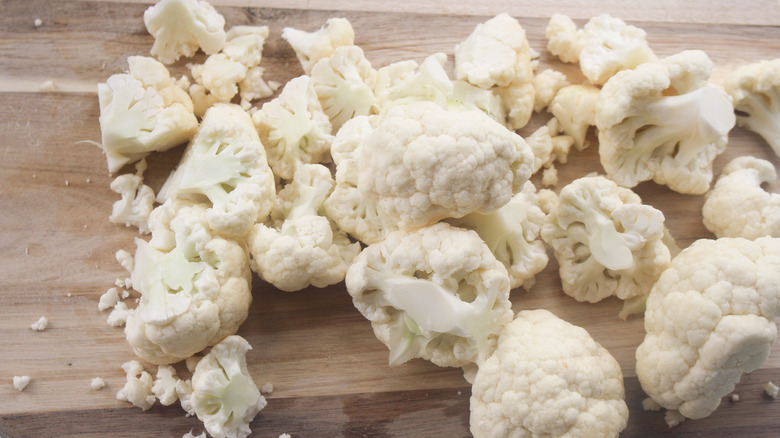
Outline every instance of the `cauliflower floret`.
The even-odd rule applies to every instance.
[[[147,167],[146,160],[144,158],[136,164],[136,174],[124,174],[117,177],[111,182],[110,186],[111,190],[121,195],[121,199],[115,202],[112,207],[112,213],[109,218],[109,222],[116,224],[123,224],[127,227],[132,226],[136,226],[141,234],[149,234],[148,221],[149,215],[153,209],[155,197],[153,190],[148,186],[143,183],[143,174]]]
[[[317,164],[303,164],[298,169],[292,182],[280,191],[270,224],[256,224],[248,238],[252,258],[251,267],[264,280],[285,291],[296,291],[308,286],[323,287],[343,281],[347,269],[354,258],[360,251],[360,244],[351,242],[346,234],[335,226],[328,218],[321,215],[322,205],[335,184],[328,168]]]
[[[548,41],[547,48],[550,52],[564,62],[571,63],[578,62],[583,47],[582,42],[583,30],[577,28],[577,26],[568,16],[561,14],[554,14],[551,17],[545,29],[545,35]]]
[[[246,355],[251,346],[244,338],[233,334],[215,345],[211,350],[197,365],[191,381],[192,389],[190,400],[195,413],[204,424],[207,432],[215,438],[243,438],[252,434],[248,424],[268,403],[258,390],[247,368]]]
[[[25,375],[23,376],[14,376],[12,380],[12,381],[14,388],[21,392],[22,391],[24,391],[29,384],[31,380],[30,376]]]
[[[709,416],[719,406],[722,397],[732,392],[743,373],[749,373],[759,368],[768,356],[778,331],[773,321],[780,309],[780,239],[763,237],[752,241],[741,238],[702,239],[695,242],[674,258],[650,292],[644,321],[646,336],[636,351],[636,371],[643,390],[659,404],[669,410],[677,410],[687,418],[697,419]]]
[[[534,90],[534,112],[541,112],[544,108],[548,107],[559,90],[570,85],[565,74],[555,70],[547,69],[534,76],[532,83]]]
[[[263,99],[272,96],[281,84],[275,81],[266,81],[264,78],[265,69],[258,66],[248,68],[245,78],[238,84],[242,108],[248,110],[251,106],[251,102],[258,99]]]
[[[155,396],[152,391],[153,379],[151,375],[143,369],[142,365],[136,360],[131,360],[123,364],[122,367],[126,374],[126,384],[117,392],[116,397],[117,400],[129,402],[145,411],[151,408],[154,404],[156,400]]]
[[[558,262],[563,291],[579,301],[596,302],[613,295],[623,300],[646,294],[670,262],[670,251],[662,241],[664,233],[664,216],[660,211],[650,206],[641,204],[641,199],[634,193],[601,176],[588,176],[576,180],[564,187],[560,192],[557,205],[552,209],[541,233],[543,239],[553,247],[555,257]]]
[[[562,128],[560,123],[557,118],[553,117],[544,125],[540,127],[525,139],[534,156],[534,164],[531,173],[536,174],[541,168],[550,169],[556,160],[562,163],[567,162],[569,152],[574,144],[574,139],[570,136],[566,135],[562,135]]]
[[[263,220],[269,213],[273,205],[276,191],[273,173],[267,163],[265,151],[251,117],[235,104],[217,104],[208,110],[197,133],[187,148],[176,170],[171,174],[158,194],[158,201],[162,202],[175,197],[191,197],[198,200],[207,199],[210,204],[207,215],[209,226],[215,231],[231,237],[245,237],[255,223]]]
[[[224,29],[225,19],[208,2],[201,0],[162,0],[148,8],[144,13],[144,21],[147,31],[156,39],[150,53],[164,63],[170,64],[176,61],[181,57],[192,57],[200,47],[206,54],[212,54],[222,50],[226,38]]]
[[[733,100],[734,108],[737,112],[736,123],[740,126],[755,132],[762,136],[771,147],[776,155],[780,156],[780,59],[762,61],[741,67],[728,76],[724,83],[724,87]]]
[[[595,125],[595,107],[599,97],[599,89],[589,85],[569,85],[559,90],[549,105],[548,111],[553,114],[558,121],[564,134],[570,136],[574,141],[574,145],[577,150],[582,150],[587,147],[586,136],[589,127]]]
[[[514,81],[509,86],[497,88],[496,92],[500,96],[507,114],[507,124],[511,129],[516,130],[521,129],[527,125],[533,112],[535,97],[535,89],[532,82],[526,82]]]
[[[120,299],[117,288],[115,287],[111,287],[104,293],[103,293],[99,299],[98,308],[101,312],[107,310],[116,306]]]
[[[151,389],[155,396],[163,406],[170,406],[178,400],[178,396],[176,390],[177,373],[173,367],[169,365],[159,365],[156,376]]]
[[[494,354],[480,365],[474,381],[470,403],[470,429],[475,438],[530,437],[616,437],[626,427],[629,413],[626,403],[622,372],[618,361],[584,330],[561,319],[544,309],[521,311],[502,331]]]
[[[288,27],[283,29],[282,36],[293,48],[305,74],[310,74],[313,66],[321,59],[331,56],[338,47],[354,45],[355,34],[350,22],[346,18],[329,18],[319,30],[312,32],[308,32]]]
[[[621,71],[611,78],[600,91],[595,120],[598,130],[600,160],[608,176],[622,186],[632,187],[643,181],[651,179],[680,193],[701,194],[706,192],[712,179],[712,162],[726,147],[729,132],[736,122],[730,98],[724,91],[708,83],[713,64],[704,52],[695,50],[681,52],[656,62],[644,63],[632,70]]]
[[[760,185],[778,178],[774,165],[768,161],[749,156],[735,158],[725,166],[713,189],[707,193],[705,202],[702,209],[703,223],[716,237],[744,237],[752,240],[765,235],[780,237],[780,194],[767,192]]]
[[[315,92],[313,83],[308,76],[300,76],[288,82],[278,97],[264,104],[261,110],[254,113],[252,117],[266,151],[268,162],[275,175],[286,180],[291,180],[297,168],[304,163],[321,163],[330,161],[330,148],[334,138],[331,132],[331,122],[324,112]]]
[[[129,73],[111,75],[106,82],[98,84],[98,95],[100,111],[99,120],[102,138],[101,146],[106,156],[109,173],[114,173],[126,164],[137,161],[154,151],[164,151],[188,141],[194,134],[198,125],[193,110],[193,104],[188,94],[176,85],[164,65],[151,58],[138,56],[128,57]]]
[[[531,181],[527,181],[520,192],[514,195],[509,202],[491,214],[472,213],[452,222],[457,226],[475,230],[485,242],[498,260],[504,264],[510,276],[510,287],[513,289],[521,286],[528,290],[534,283],[534,276],[546,267],[548,258],[543,241],[539,239],[541,228],[545,220],[545,213],[538,207],[538,198],[535,186]]]
[[[441,366],[464,367],[480,362],[488,357],[503,326],[511,320],[513,314],[509,297],[509,278],[506,270],[474,231],[458,229],[443,222],[412,232],[398,231],[390,234],[382,242],[368,246],[357,256],[346,277],[346,285],[355,306],[371,323],[376,337],[390,349],[389,364],[394,367],[418,356]]]
[[[207,224],[208,209],[205,205],[173,198],[153,211],[150,220],[152,239],[148,242],[136,238],[135,265],[131,276],[133,286],[141,295],[138,307],[128,315],[125,331],[128,342],[140,358],[156,364],[169,364],[185,359],[234,333],[247,317],[251,300],[251,275],[248,251],[240,242],[216,236]]]

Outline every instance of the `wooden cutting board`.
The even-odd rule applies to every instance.
[[[109,327],[97,306],[99,296],[125,274],[112,255],[119,249],[134,250],[134,230],[107,222],[116,194],[111,191],[102,152],[84,141],[100,140],[95,84],[125,69],[128,55],[148,55],[152,42],[140,18],[148,4],[129,1],[4,1],[0,2],[0,309],[0,434],[6,438],[63,437],[179,437],[190,430],[203,431],[198,419],[185,417],[179,406],[155,406],[145,413],[114,398],[125,381],[120,365],[133,357],[120,329]],[[469,387],[458,370],[440,368],[420,360],[393,369],[387,366],[387,350],[374,338],[370,326],[353,307],[343,285],[291,293],[280,292],[255,278],[251,315],[239,331],[255,348],[248,354],[249,368],[258,386],[270,381],[274,386],[268,405],[251,425],[256,437],[275,437],[285,432],[295,437],[469,437]],[[353,23],[359,44],[375,67],[405,59],[421,60],[438,50],[448,54],[479,23],[504,10],[519,18],[533,47],[540,52],[540,70],[551,66],[565,72],[573,82],[581,79],[576,66],[559,64],[545,49],[544,28],[551,13],[564,12],[582,22],[593,15],[607,11],[645,29],[651,46],[660,57],[693,48],[705,50],[715,63],[714,81],[741,64],[780,56],[780,5],[774,0],[737,3],[720,0],[624,2],[566,1],[538,5],[490,0],[464,2],[432,1],[273,1],[225,0],[214,3],[230,25],[267,24],[272,32],[262,59],[267,79],[283,82],[302,73],[293,52],[279,36],[285,25],[313,31],[334,15],[346,17]],[[513,291],[514,309],[546,308],[570,322],[584,327],[620,361],[624,375],[631,420],[623,436],[715,436],[766,437],[779,435],[780,402],[763,395],[763,385],[770,380],[780,381],[780,348],[754,373],[744,376],[735,391],[740,401],[725,400],[713,416],[668,429],[661,412],[643,412],[640,401],[645,398],[635,374],[634,351],[643,338],[642,318],[619,320],[617,299],[594,304],[579,303],[561,293],[556,263],[552,260],[531,291]],[[696,239],[713,237],[701,224],[702,196],[681,195],[649,182],[635,188],[645,202],[662,210],[679,245],[684,248]],[[732,157],[752,154],[780,164],[760,137],[741,129],[733,129],[728,150],[715,161],[716,174]],[[595,146],[572,154],[566,164],[559,165],[560,187],[573,179],[601,169]],[[150,157],[146,183],[158,190],[182,149]],[[30,375],[33,380],[23,393],[10,384],[14,375]],[[51,321],[46,332],[33,332],[29,326],[43,315]],[[526,136],[548,118],[540,113],[521,134]],[[90,391],[90,380],[97,375],[105,379],[106,388]],[[38,92],[41,82],[54,80],[55,92]],[[186,71],[183,61],[171,69],[178,74]],[[780,184],[772,182],[767,189],[780,192]]]

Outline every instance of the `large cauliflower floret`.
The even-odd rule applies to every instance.
[[[207,111],[197,133],[189,145],[176,170],[171,174],[158,194],[158,200],[162,202],[173,197],[192,197],[196,199],[206,198],[210,204],[207,216],[211,228],[220,233],[233,237],[245,237],[255,223],[261,221],[269,214],[275,199],[275,186],[273,174],[267,162],[264,148],[250,116],[237,105],[227,104],[217,104]]]
[[[295,52],[305,74],[310,74],[312,68],[320,59],[330,57],[338,47],[354,45],[355,34],[350,22],[346,18],[330,18],[318,31],[308,32],[288,27],[284,28],[281,36],[288,42]]]
[[[206,221],[207,209],[204,205],[184,200],[172,199],[154,210],[149,218],[153,238],[148,242],[138,239],[131,277],[133,288],[141,293],[140,305],[128,316],[125,331],[127,340],[139,357],[152,363],[163,364],[178,362],[233,334],[247,317],[251,300],[251,275],[248,251],[238,242],[215,236]]]
[[[615,358],[583,329],[558,318],[547,310],[523,310],[503,329],[494,354],[481,364],[474,380],[470,402],[470,429],[475,438],[532,437],[616,437],[626,427],[629,413],[624,399],[625,393],[621,369]]]
[[[624,187],[632,187],[643,181],[651,179],[680,193],[701,194],[706,192],[712,179],[712,162],[726,147],[728,133],[735,124],[733,108],[728,95],[720,89],[707,83],[713,64],[704,52],[695,50],[681,52],[656,62],[645,63],[633,69],[617,73],[602,88],[596,107],[596,125],[599,131],[599,152],[602,164],[609,177]]]
[[[427,225],[447,217],[461,217],[471,212],[490,213],[505,204],[530,176],[533,159],[530,149],[522,138],[479,111],[449,112],[432,102],[414,102],[410,104],[391,108],[355,151],[358,174],[357,188],[364,197],[374,201],[383,213],[398,220],[399,228],[412,229]]]
[[[300,76],[288,82],[278,97],[264,104],[261,109],[252,115],[262,142],[265,147],[270,167],[277,176],[286,180],[291,180],[297,168],[304,163],[321,163],[330,161],[330,148],[334,138],[331,132],[331,125],[328,117],[323,111],[314,89],[311,79],[307,76]]]
[[[475,230],[485,242],[496,257],[507,268],[510,278],[510,285],[512,289],[522,286],[528,290],[534,283],[534,276],[545,268],[548,262],[548,257],[543,241],[539,239],[542,226],[545,221],[545,214],[540,208],[536,189],[532,181],[527,181],[520,192],[516,193],[509,202],[491,214],[472,213],[453,221],[454,225]]]
[[[777,178],[775,167],[771,162],[751,156],[743,156],[735,159],[725,166],[713,189],[707,193],[702,212],[704,225],[718,237],[743,237],[751,240],[764,236],[780,237],[780,194],[766,192],[761,185]]]
[[[193,104],[189,96],[175,84],[165,66],[150,57],[132,56],[128,58],[129,73],[111,75],[105,83],[98,84],[98,95],[100,111],[99,120],[102,138],[101,146],[106,156],[109,172],[114,173],[126,164],[137,161],[154,151],[163,151],[186,142],[194,135],[198,125],[197,120],[193,112]]]
[[[410,233],[400,231],[389,234],[384,241],[369,246],[361,252],[347,272],[346,285],[356,307],[370,322],[377,338],[390,349],[389,364],[395,366],[414,358],[423,358],[441,366],[464,367],[480,362],[489,356],[503,327],[513,316],[509,299],[509,280],[506,270],[475,232],[453,227],[445,223],[439,223]]]
[[[780,59],[762,61],[741,67],[727,77],[724,83],[724,87],[733,100],[734,108],[737,112],[737,124],[761,135],[772,148],[775,153],[780,157]]]
[[[267,402],[256,386],[247,368],[246,355],[251,346],[244,338],[234,335],[226,338],[212,348],[210,352],[199,361],[192,376],[190,402],[193,410],[199,419],[203,422],[207,432],[214,438],[244,438],[252,434],[249,425],[256,415],[266,406]]]
[[[662,241],[664,234],[664,216],[660,211],[650,206],[641,204],[641,199],[634,193],[601,176],[590,176],[575,180],[561,190],[557,203],[549,214],[548,222],[542,228],[542,238],[552,246],[558,262],[563,291],[579,301],[596,302],[613,295],[624,300],[646,294],[670,262],[670,251]]]
[[[345,232],[341,231],[326,217],[321,214],[323,203],[332,190],[335,183],[328,168],[318,164],[303,164],[298,169],[292,182],[279,192],[277,204],[272,212],[270,224],[256,224],[248,239],[252,258],[251,267],[264,280],[285,291],[297,291],[308,286],[323,287],[343,281],[347,269],[354,258],[360,251],[360,244],[351,242]]]
[[[208,2],[201,0],[163,0],[148,8],[144,13],[144,21],[147,31],[156,39],[150,53],[164,63],[170,64],[182,57],[192,57],[200,47],[206,54],[212,54],[222,50],[226,38],[224,29],[225,19]]]
[[[764,237],[753,241],[741,238],[722,238],[715,240],[698,240],[679,254],[661,276],[648,297],[645,315],[646,337],[636,350],[636,372],[643,389],[654,400],[666,409],[677,410],[686,417],[696,419],[708,416],[719,406],[722,397],[732,392],[743,374],[757,370],[767,357],[778,332],[773,320],[780,310],[780,239]]]

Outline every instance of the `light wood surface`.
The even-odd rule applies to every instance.
[[[127,55],[147,55],[152,43],[141,18],[147,3],[131,1],[103,2],[1,0],[0,5],[0,289],[0,434],[6,438],[59,437],[179,437],[190,430],[203,431],[198,419],[185,417],[181,408],[156,406],[146,413],[114,399],[125,380],[120,364],[134,357],[120,329],[109,327],[97,306],[98,297],[124,273],[112,255],[119,249],[134,250],[134,230],[107,222],[116,194],[110,190],[104,157],[98,148],[82,141],[100,140],[95,84],[125,69]],[[254,300],[249,318],[239,331],[254,347],[248,356],[250,372],[259,386],[271,381],[275,389],[267,406],[251,425],[256,437],[276,437],[284,432],[296,437],[467,437],[470,388],[458,370],[440,368],[417,360],[394,369],[387,366],[387,351],[374,337],[367,321],[354,309],[343,285],[291,293],[278,291],[254,278]],[[302,73],[292,51],[279,36],[285,25],[313,31],[332,16],[345,16],[353,23],[359,44],[375,67],[403,59],[419,60],[439,50],[448,54],[480,22],[504,10],[521,19],[532,47],[541,52],[540,69],[554,66],[579,81],[577,66],[557,63],[545,49],[544,28],[551,13],[568,13],[581,24],[590,16],[608,11],[646,29],[651,46],[660,57],[693,48],[705,50],[716,65],[712,80],[717,81],[739,64],[780,56],[780,4],[773,0],[736,3],[720,0],[629,2],[614,1],[512,2],[489,0],[467,2],[429,1],[276,1],[221,0],[214,3],[230,25],[267,23],[272,31],[263,58],[267,79],[283,82]],[[573,324],[582,325],[619,360],[624,373],[630,417],[624,437],[778,436],[780,403],[762,394],[765,382],[780,381],[780,348],[776,348],[760,370],[744,377],[736,389],[740,402],[725,400],[713,416],[668,429],[661,413],[642,411],[643,394],[635,374],[634,351],[643,338],[642,318],[619,320],[617,299],[590,305],[576,302],[562,294],[554,259],[529,292],[513,291],[514,310],[545,307]],[[702,196],[680,195],[650,182],[635,188],[645,202],[664,211],[669,229],[683,248],[696,239],[713,237],[701,224]],[[752,154],[780,164],[760,137],[735,127],[728,150],[715,161],[716,174],[733,156]],[[601,169],[595,147],[572,153],[567,164],[559,165],[560,186],[573,179]],[[150,156],[146,183],[158,190],[182,149]],[[14,375],[31,375],[32,382],[22,393],[10,384]],[[29,326],[44,314],[50,320],[48,330],[34,333]],[[106,388],[90,391],[90,380],[97,375],[105,379]],[[520,134],[527,135],[549,116],[541,114]],[[56,92],[39,93],[39,85],[52,78]],[[178,74],[186,71],[183,61],[171,69]],[[780,192],[780,184],[772,181],[767,189]]]

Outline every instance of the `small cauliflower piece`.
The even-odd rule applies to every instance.
[[[41,316],[39,319],[30,326],[33,331],[45,331],[48,325],[48,320],[45,316]]]
[[[175,369],[169,365],[159,365],[156,376],[151,389],[156,398],[159,400],[162,405],[169,406],[178,401],[178,397],[175,386],[178,379]]]
[[[101,389],[106,386],[105,385],[105,381],[100,377],[96,377],[91,380],[90,385],[91,390],[95,390],[96,391]]]
[[[563,14],[553,14],[550,19],[545,29],[545,35],[547,39],[547,49],[562,61],[568,63],[578,62],[583,46],[582,38],[583,34],[583,30],[577,28],[577,25],[567,16]]]
[[[98,95],[100,111],[99,120],[102,138],[101,146],[106,156],[109,173],[114,173],[126,164],[137,161],[154,151],[164,151],[188,141],[194,134],[198,125],[193,110],[193,103],[187,93],[177,86],[164,65],[149,57],[133,56],[128,58],[129,72],[110,76],[106,82],[98,84]]]
[[[297,291],[312,285],[320,288],[343,281],[347,269],[356,255],[360,252],[360,245],[350,241],[346,233],[340,230],[326,217],[321,214],[323,203],[333,189],[335,183],[327,167],[316,164],[301,164],[296,171],[293,181],[282,189],[268,224],[260,223],[254,226],[248,238],[252,258],[251,267],[261,278],[284,291]]]
[[[314,84],[308,76],[301,76],[291,80],[287,83],[278,97],[264,104],[260,110],[254,113],[252,117],[266,151],[268,162],[275,175],[282,179],[291,180],[297,168],[303,164],[323,163],[330,161],[330,148],[334,138],[331,132],[332,128],[328,116],[324,113],[314,88]]]
[[[212,229],[227,236],[239,238],[245,237],[255,223],[263,220],[269,213],[273,205],[276,191],[273,174],[267,162],[264,148],[250,116],[236,104],[217,104],[208,110],[197,133],[187,148],[176,170],[172,172],[158,194],[158,201],[162,203],[171,198],[184,197],[208,201],[207,221]]]
[[[246,365],[246,352],[252,348],[245,339],[233,334],[214,346],[209,353],[198,363],[192,378],[192,392],[189,400],[197,417],[203,422],[207,432],[215,438],[243,438],[250,435],[249,423],[266,405],[266,401],[254,383]]]
[[[553,247],[555,257],[558,262],[563,291],[579,301],[596,302],[613,295],[623,300],[647,294],[662,272],[670,263],[671,253],[663,241],[664,233],[664,216],[662,212],[648,205],[641,204],[641,199],[629,189],[623,188],[603,176],[588,176],[576,180],[561,189],[557,204],[553,207],[541,232],[542,238]]]
[[[773,399],[777,399],[780,395],[780,387],[779,387],[772,382],[770,380],[764,387],[765,393],[770,397]]]
[[[99,299],[98,308],[101,312],[107,310],[116,306],[120,299],[118,291],[116,287],[111,287],[104,293],[103,293]]]
[[[192,57],[200,47],[205,54],[212,54],[221,50],[224,46],[226,37],[224,29],[225,19],[207,2],[203,0],[162,0],[148,8],[144,13],[144,21],[147,31],[156,39],[150,53],[164,63],[170,64],[176,61],[181,57]]]
[[[191,429],[190,431],[182,436],[182,438],[207,438],[206,432],[202,432],[202,433],[198,435],[194,435]]]
[[[321,59],[331,56],[338,47],[354,45],[355,34],[350,22],[346,18],[330,18],[319,30],[311,32],[285,27],[282,32],[282,38],[288,42],[295,52],[305,74],[310,74],[313,66]]]
[[[137,308],[129,314],[125,329],[126,338],[138,357],[155,364],[169,364],[185,359],[234,333],[247,317],[251,300],[251,275],[248,252],[243,243],[218,236],[207,224],[208,209],[205,205],[177,199],[167,202],[153,211],[150,220],[152,239],[148,242],[136,238],[135,266],[131,276],[133,287],[142,294]]]
[[[568,323],[546,310],[522,310],[501,332],[494,354],[481,364],[475,378],[470,399],[470,428],[474,438],[531,437],[616,437],[626,427],[629,413],[626,403],[621,368],[615,358],[583,329]]]
[[[143,174],[147,167],[146,160],[142,158],[136,165],[136,174],[124,174],[117,177],[111,182],[110,186],[111,190],[119,194],[121,198],[113,204],[109,222],[116,224],[123,224],[127,227],[132,226],[136,226],[141,234],[149,234],[148,221],[149,215],[153,209],[155,194],[151,188],[143,183]]]
[[[729,96],[721,89],[708,83],[713,64],[703,51],[684,51],[655,62],[644,63],[634,69],[619,72],[606,83],[600,92],[597,104],[595,121],[598,131],[600,160],[608,176],[622,186],[631,187],[650,179],[680,193],[691,194],[702,194],[706,192],[712,179],[712,161],[726,148],[729,132],[736,122]]]
[[[346,275],[346,286],[356,308],[370,321],[376,337],[390,349],[389,366],[397,366],[413,358],[423,358],[440,366],[465,367],[480,363],[490,355],[501,330],[513,317],[509,297],[509,277],[502,263],[495,258],[476,232],[453,227],[445,223],[438,223],[412,232],[397,231],[390,234],[382,242],[370,245],[358,255]]]
[[[743,373],[749,373],[759,368],[769,354],[777,335],[774,319],[780,311],[780,238],[763,237],[752,241],[741,238],[700,239],[696,241],[675,257],[653,287],[647,299],[644,323],[646,335],[636,351],[636,372],[643,390],[659,404],[670,411],[676,410],[689,419],[705,418],[717,409],[723,397],[732,392]]]
[[[565,74],[555,70],[547,69],[534,76],[532,83],[534,90],[534,112],[541,112],[544,108],[548,107],[559,90],[570,85]]]
[[[780,194],[767,192],[760,186],[777,178],[775,167],[771,162],[751,156],[742,156],[734,159],[724,167],[712,190],[707,193],[702,209],[703,223],[716,237],[743,237],[751,240],[767,235],[780,238]]]
[[[475,230],[488,246],[491,251],[506,268],[510,277],[510,287],[514,289],[521,286],[527,290],[534,284],[534,276],[547,266],[548,258],[544,243],[540,238],[541,229],[545,219],[545,213],[538,207],[538,198],[535,186],[531,181],[527,181],[520,192],[514,195],[508,203],[492,213],[488,214],[472,213],[452,222],[457,226]]]
[[[580,151],[587,147],[586,137],[589,127],[595,125],[595,107],[599,97],[599,89],[589,85],[570,85],[558,90],[547,109],[558,120],[560,128],[564,134],[570,136],[574,141],[574,147]]]
[[[770,146],[776,155],[780,156],[780,59],[766,60],[742,66],[727,77],[724,82],[724,87],[728,94],[732,97],[734,108],[737,112],[736,122],[738,126],[743,127],[759,134]]]
[[[22,391],[26,389],[26,388],[29,384],[31,380],[30,376],[25,375],[23,376],[14,376],[12,380],[14,388],[21,392]]]
[[[117,302],[114,306],[112,310],[107,318],[107,325],[114,327],[120,327],[125,326],[131,311],[124,302]]]
[[[136,360],[131,360],[123,364],[122,367],[126,374],[126,384],[117,392],[116,397],[117,400],[129,402],[145,411],[151,408],[154,404],[156,400],[155,396],[152,391],[153,379],[151,375],[143,369],[142,365]]]
[[[571,136],[563,135],[561,124],[557,118],[553,117],[544,125],[540,127],[525,139],[534,156],[534,161],[532,172],[535,175],[541,168],[550,169],[555,161],[567,163],[568,155],[575,141]]]

